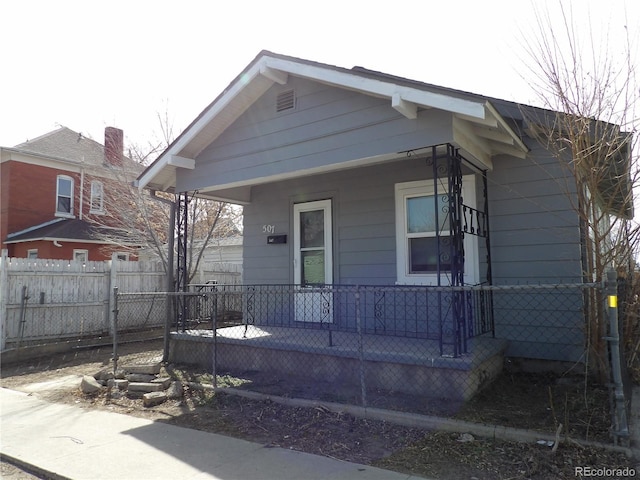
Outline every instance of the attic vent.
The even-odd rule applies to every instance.
[[[279,112],[295,108],[295,97],[294,90],[289,90],[280,93],[277,97],[276,104],[276,111]]]

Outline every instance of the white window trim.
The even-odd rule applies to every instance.
[[[90,192],[91,190],[90,199],[90,214],[104,214],[104,186],[102,182],[95,180],[91,182]],[[97,196],[100,204],[98,209],[94,208],[94,200]],[[99,197],[94,190],[94,186],[97,188],[99,185]]]
[[[405,199],[410,196],[442,194],[446,192],[446,186],[439,180],[438,192],[434,192],[434,180],[422,180],[395,184],[396,247],[396,260],[397,278],[396,283],[400,285],[438,285],[438,273],[409,273],[408,246],[408,236],[406,232],[406,222]],[[464,238],[465,262],[464,280],[465,284],[477,284],[479,276],[478,253],[478,244],[477,239],[474,235],[466,234]],[[476,207],[475,175],[467,175],[463,177],[462,193],[465,204],[473,208]],[[446,286],[451,284],[451,277],[450,272],[440,272],[440,284]]]
[[[130,261],[130,254],[127,252],[115,252],[116,259],[120,261]],[[123,258],[118,258],[122,256]]]
[[[88,253],[89,253],[87,249],[73,249],[73,260],[76,261],[81,261],[85,262],[89,260],[88,257]],[[85,255],[85,260],[80,260],[76,257],[81,254]]]
[[[56,186],[55,209],[55,217],[75,218],[74,213],[74,180],[72,177],[65,175],[58,175],[56,178]],[[70,212],[58,211],[58,200],[61,195],[59,191],[60,184],[60,180],[66,180],[70,181],[71,185],[70,194]]]
[[[38,257],[38,249],[28,249],[27,252],[27,258],[30,259],[37,259]],[[31,256],[34,255],[36,256]]]

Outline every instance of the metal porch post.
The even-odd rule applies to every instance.
[[[449,208],[451,287],[457,287],[464,285],[464,233],[462,225],[462,173],[461,158],[452,145],[447,145],[448,202]],[[456,357],[466,351],[466,322],[465,311],[464,292],[453,288],[451,294],[452,300],[454,356]]]
[[[188,244],[188,207],[189,201],[188,192],[183,192],[178,195],[177,236],[177,261],[176,292],[181,293],[187,292],[188,284],[187,248]],[[186,330],[187,312],[188,312],[186,298],[184,295],[177,295],[177,312],[179,328],[184,332]]]

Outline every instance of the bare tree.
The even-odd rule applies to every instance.
[[[167,112],[157,115],[162,137],[158,140],[151,140],[142,145],[129,145],[129,158],[123,158],[122,167],[111,167],[112,178],[105,190],[103,201],[103,214],[91,216],[90,220],[99,227],[96,231],[96,238],[131,251],[133,246],[144,249],[148,255],[160,259],[166,271],[170,267],[168,251],[169,235],[176,235],[175,226],[170,225],[170,216],[171,204],[176,204],[176,196],[171,193],[142,191],[133,186],[133,181],[147,164],[172,143],[173,131]],[[189,235],[189,257],[187,263],[189,281],[193,278],[204,258],[205,252],[212,239],[239,234],[239,218],[242,214],[239,208],[226,203],[194,197],[189,204],[188,215]]]
[[[640,243],[640,225],[634,219],[633,192],[640,184],[637,136],[640,93],[636,79],[633,43],[626,30],[625,43],[613,51],[607,39],[597,38],[588,24],[577,25],[573,12],[560,2],[560,16],[553,15],[547,10],[536,10],[536,35],[525,43],[533,84],[543,109],[524,108],[523,113],[531,131],[568,170],[573,183],[567,191],[580,220],[583,244],[583,274],[588,281],[602,281],[610,267],[629,271],[635,269]],[[607,360],[605,339],[607,328],[600,295],[590,295],[586,300],[586,333],[589,358],[587,362],[601,378],[606,378]],[[561,18],[560,27],[553,27],[555,18]],[[634,321],[630,316],[626,321]]]
[[[189,233],[187,237],[188,241],[187,262],[188,282],[191,282],[204,258],[206,248],[214,238],[218,239],[233,236],[240,234],[239,228],[241,213],[240,209],[228,203],[202,199],[195,196],[189,203],[188,211]]]

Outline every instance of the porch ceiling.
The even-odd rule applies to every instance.
[[[416,119],[419,110],[436,109],[450,112],[453,116],[453,143],[462,150],[464,156],[470,159],[481,169],[492,169],[492,156],[503,154],[524,158],[528,149],[495,108],[483,97],[468,94],[464,96],[459,92],[441,93],[420,83],[358,68],[350,70],[265,52],[261,52],[251,64],[232,82],[228,88],[197,117],[160,157],[141,174],[135,182],[138,187],[171,192],[175,191],[177,168],[194,169],[196,157],[275,83],[286,84],[291,75],[389,100],[390,106],[407,118]],[[216,192],[203,190],[198,193],[204,196],[243,203],[248,201],[248,188],[253,185],[274,180],[265,178],[257,178],[244,184],[231,184],[217,187]],[[336,170],[386,161],[398,156],[398,152],[391,152],[387,155],[364,159],[359,159],[336,166]],[[301,176],[318,172],[297,171],[291,176]]]

